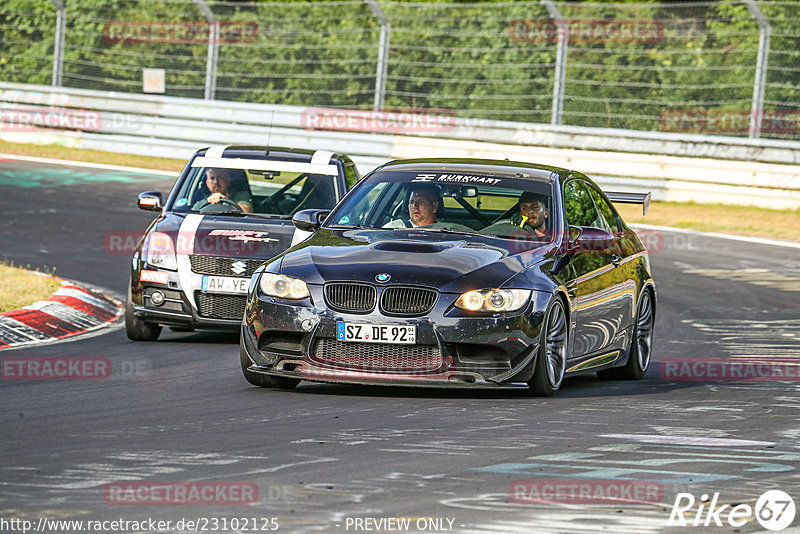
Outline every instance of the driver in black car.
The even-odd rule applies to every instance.
[[[242,171],[218,168],[211,168],[206,171],[206,186],[211,195],[198,201],[193,207],[194,210],[200,210],[204,205],[211,204],[218,204],[224,199],[228,199],[236,204],[241,208],[243,212],[249,213],[253,213],[253,207],[252,198],[248,192],[242,190],[236,191],[232,191],[231,185],[233,172],[242,172]]]
[[[512,216],[511,221],[514,225],[535,233],[537,237],[545,237],[547,230],[547,219],[549,215],[545,198],[532,192],[526,191],[520,195],[518,203],[519,212]]]

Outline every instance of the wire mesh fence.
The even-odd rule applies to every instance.
[[[597,127],[800,139],[800,1],[712,1],[631,3],[512,1],[459,2],[335,1],[205,2],[201,0],[63,0],[63,48],[59,57],[59,0],[4,0],[0,5],[0,77],[1,81],[60,85],[69,87],[142,93],[144,69],[164,69],[164,94],[171,96],[369,110],[377,104],[384,110],[438,110],[464,117]]]

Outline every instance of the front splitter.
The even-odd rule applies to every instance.
[[[315,366],[305,360],[281,360],[274,366],[267,367],[252,365],[247,369],[255,373],[316,382],[347,384],[447,388],[482,389],[526,389],[528,384],[520,383],[498,383],[485,380],[480,374],[472,372],[449,371],[437,373],[382,373],[344,369],[337,369]]]

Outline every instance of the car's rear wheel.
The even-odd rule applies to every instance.
[[[653,331],[655,312],[651,293],[646,289],[642,294],[637,310],[628,361],[623,367],[614,368],[598,372],[598,376],[604,379],[608,378],[615,379],[640,380],[644,375],[650,365],[653,341]]]
[[[131,299],[131,291],[129,284],[125,310],[125,328],[127,337],[133,341],[157,341],[162,329],[160,325],[144,321],[134,316],[133,311],[133,305]]]
[[[565,374],[566,364],[568,333],[567,318],[562,301],[557,298],[551,302],[543,322],[534,375],[529,385],[532,394],[538,396],[553,396],[561,385]]]
[[[243,346],[240,349],[240,361],[244,377],[252,385],[266,388],[287,389],[293,389],[300,383],[299,379],[272,376],[254,372],[247,370],[251,363]]]

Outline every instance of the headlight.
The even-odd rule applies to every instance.
[[[464,293],[459,297],[455,303],[456,307],[469,311],[494,312],[509,312],[518,310],[526,304],[532,291],[524,289],[484,289],[482,290],[472,290]]]
[[[272,273],[263,273],[258,284],[261,290],[265,295],[287,299],[299,300],[310,296],[306,283],[300,279]]]
[[[169,235],[161,232],[151,232],[148,236],[145,244],[144,251],[145,260],[148,264],[170,270],[177,270],[177,262],[173,240]]]

